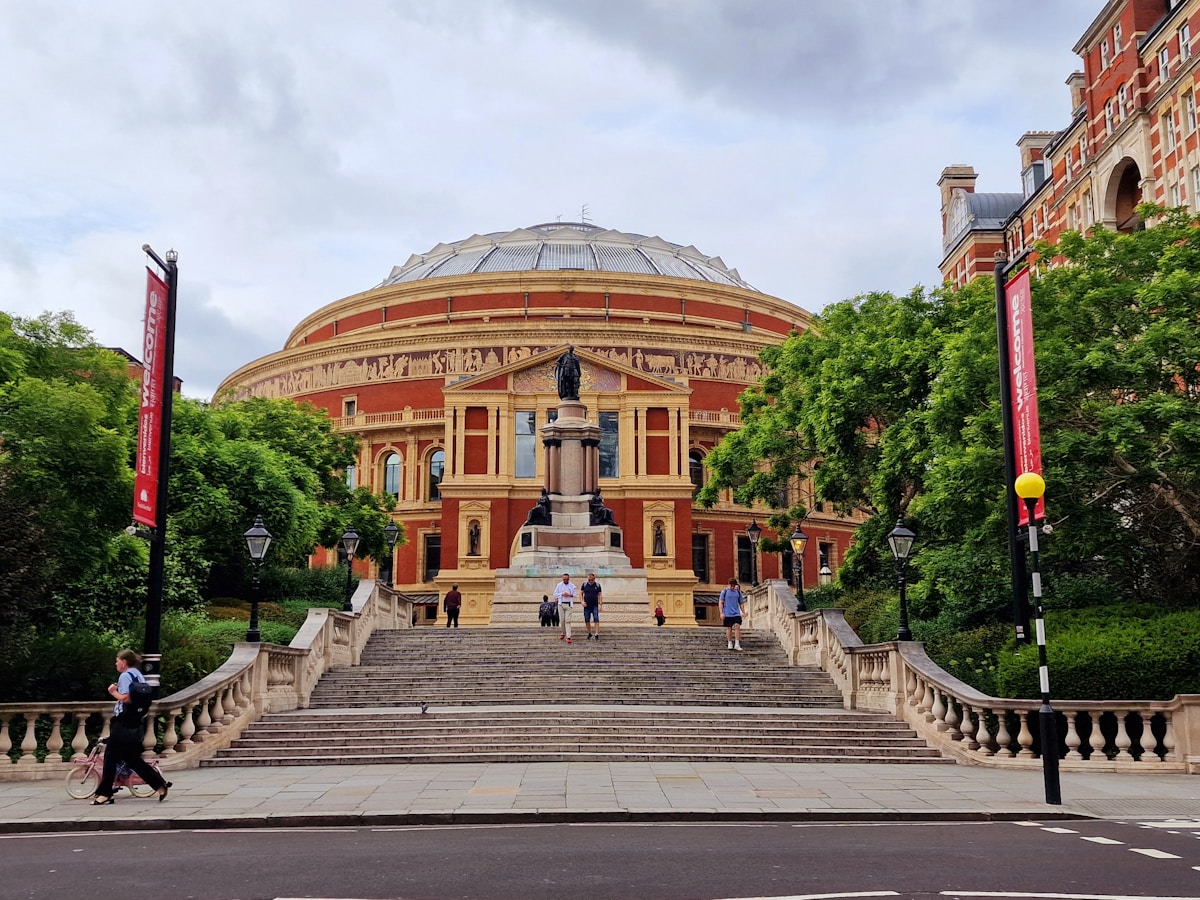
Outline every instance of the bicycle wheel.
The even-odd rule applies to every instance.
[[[88,765],[80,765],[72,769],[66,776],[64,782],[66,790],[69,796],[75,799],[86,799],[94,794],[100,782],[100,773],[95,767]]]
[[[155,789],[143,781],[136,775],[131,775],[129,781],[125,784],[132,796],[139,798],[144,798],[149,797],[156,793]]]

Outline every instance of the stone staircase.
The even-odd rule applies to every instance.
[[[581,628],[570,647],[559,640],[557,629],[492,627],[449,630],[442,627],[376,632],[365,647],[359,666],[334,668],[323,677],[313,693],[309,709],[266,715],[204,766],[249,765],[573,761],[946,762],[904,724],[885,714],[845,711],[832,680],[818,669],[789,666],[773,635],[745,632],[740,653],[727,650],[723,632],[715,629],[612,628],[597,641],[587,641]]]

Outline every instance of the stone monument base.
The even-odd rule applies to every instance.
[[[575,554],[573,560],[557,563],[543,559],[544,564],[521,567],[515,566],[495,571],[495,592],[492,598],[490,624],[539,626],[538,609],[544,594],[552,599],[554,590],[564,573],[569,574],[578,591],[572,627],[582,629],[582,598],[579,588],[589,572],[594,573],[603,590],[603,607],[600,617],[601,628],[616,625],[649,625],[654,623],[645,570],[630,568],[628,564],[618,567],[580,565],[579,554]]]

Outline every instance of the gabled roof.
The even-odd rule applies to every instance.
[[[567,349],[569,345],[563,344],[558,346],[480,373],[469,375],[445,386],[442,393],[467,392],[484,389],[488,381],[506,379],[510,375],[531,370],[546,368],[550,370],[545,390],[553,390],[553,368],[556,361]],[[626,375],[626,383],[643,383],[649,385],[651,390],[672,393],[691,394],[690,388],[668,377],[647,372],[575,346],[575,353],[580,358],[585,384],[589,377],[601,372],[616,376]],[[613,389],[620,390],[619,379]],[[496,390],[508,390],[498,386]]]

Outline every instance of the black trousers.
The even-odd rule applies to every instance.
[[[446,609],[447,619],[446,627],[448,628],[452,626],[456,628],[458,627],[458,621],[460,608],[456,607]]]
[[[141,755],[143,751],[141,727],[120,724],[113,721],[105,750],[101,780],[95,796],[107,798],[113,795],[113,783],[119,763],[123,762],[149,785],[157,790],[165,786],[165,779]]]

